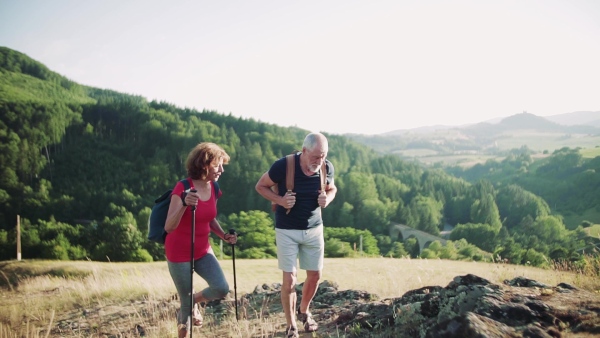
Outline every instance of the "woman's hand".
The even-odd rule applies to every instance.
[[[199,197],[200,197],[196,189],[192,189],[189,191],[183,191],[181,197],[183,206],[197,206]]]
[[[223,237],[223,240],[228,243],[234,245],[232,244],[236,244],[237,240],[237,235],[236,233],[232,234],[228,233],[225,233]]]

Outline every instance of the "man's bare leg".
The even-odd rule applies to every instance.
[[[321,271],[314,271],[306,270],[307,276],[303,286],[302,297],[300,307],[300,312],[305,313],[309,312],[310,304],[315,295],[318,288],[318,284],[321,277]]]
[[[295,309],[297,300],[297,295],[295,289],[297,278],[296,272],[287,272],[283,271],[283,282],[281,290],[281,300],[285,315],[287,324],[287,328],[291,326],[296,327],[295,313]]]

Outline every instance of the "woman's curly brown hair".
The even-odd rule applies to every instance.
[[[190,152],[187,158],[186,164],[186,168],[188,176],[193,179],[206,179],[208,172],[207,168],[215,161],[223,159],[223,164],[229,164],[230,157],[223,148],[214,143],[208,142],[203,142],[194,147]]]

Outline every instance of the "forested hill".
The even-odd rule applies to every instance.
[[[215,112],[181,108],[165,102],[149,101],[143,97],[80,85],[50,70],[42,64],[17,51],[0,46],[0,259],[14,258],[16,217],[22,217],[23,256],[68,259],[133,260],[161,259],[162,248],[145,240],[146,222],[153,200],[185,175],[184,162],[189,150],[202,140],[221,144],[232,157],[219,182],[224,194],[219,203],[220,218],[225,226],[246,227],[246,232],[269,236],[272,226],[270,204],[255,192],[254,185],[274,160],[299,148],[307,131],[292,127],[283,127]],[[411,242],[406,239],[388,237],[388,225],[392,222],[405,224],[438,235],[444,224],[459,225],[453,234],[455,240],[463,238],[483,249],[504,256],[514,256],[513,262],[529,261],[542,262],[547,258],[574,259],[582,246],[581,231],[568,231],[543,199],[517,186],[495,188],[485,180],[472,184],[435,169],[424,169],[418,164],[404,161],[395,156],[380,156],[370,149],[342,136],[329,134],[329,157],[336,169],[337,198],[324,212],[326,226],[341,230],[328,233],[327,237],[340,247],[356,242],[359,235],[365,236],[364,253],[375,255],[402,252],[403,245],[413,257],[420,253],[410,249]],[[273,257],[271,238],[248,237],[240,245],[240,257]],[[473,256],[472,252],[450,253],[456,258]],[[339,249],[329,255],[347,255],[349,250]],[[524,236],[533,244],[526,247],[521,241]],[[531,242],[531,236],[539,236],[538,241]]]
[[[109,203],[113,203],[132,211],[151,204],[152,200],[185,176],[184,162],[189,151],[199,142],[208,141],[221,144],[231,156],[231,161],[220,181],[221,187],[228,198],[219,201],[220,212],[227,214],[244,210],[269,210],[268,202],[257,197],[253,186],[274,160],[299,148],[307,131],[295,127],[286,128],[214,112],[180,108],[165,102],[149,101],[142,97],[79,85],[49,70],[43,65],[18,52],[3,47],[0,51],[0,97],[2,120],[2,201],[7,203],[3,213],[3,229],[8,224],[14,227],[14,216],[18,214],[46,218],[52,215],[58,220],[70,222],[77,220],[100,220],[107,215]],[[377,157],[367,148],[342,137],[329,134],[330,146],[329,158],[334,162],[339,184],[343,184],[341,177],[350,171],[370,173],[372,163]],[[422,173],[418,166],[406,165],[418,176]],[[44,203],[52,203],[51,209]]]

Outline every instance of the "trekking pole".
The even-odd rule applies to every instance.
[[[192,205],[191,208],[192,213],[191,222],[191,242],[190,275],[190,310],[188,320],[188,326],[190,334],[189,337],[192,338],[193,336],[193,322],[194,300],[193,284],[194,270],[194,260],[195,238],[195,223],[196,205]],[[196,193],[198,191],[194,188],[189,191]]]
[[[239,320],[238,313],[237,290],[236,276],[235,257],[235,244],[231,244],[232,250],[233,271],[234,283],[234,287],[235,307],[236,321],[238,321]],[[234,235],[236,234],[235,229],[230,229],[228,234]]]

